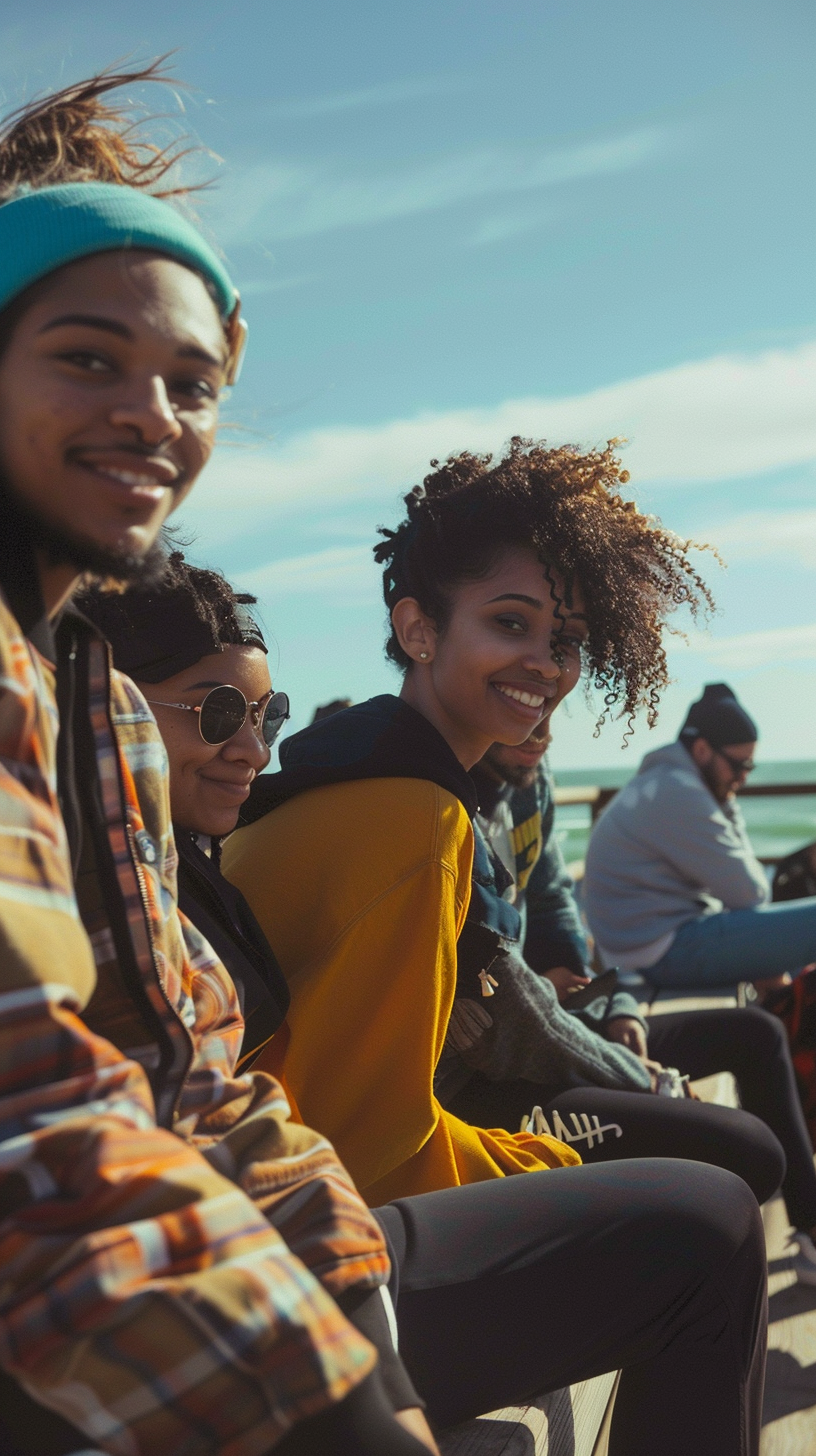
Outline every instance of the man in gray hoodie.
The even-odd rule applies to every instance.
[[[726,684],[709,684],[690,709],[677,742],[647,755],[635,777],[613,800],[595,826],[587,854],[583,896],[586,914],[604,964],[617,966],[634,981],[642,977],[654,988],[701,988],[763,979],[795,971],[816,958],[816,897],[772,906],[766,873],[754,854],[735,795],[754,766],[757,727]]]

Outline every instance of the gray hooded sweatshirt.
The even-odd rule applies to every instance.
[[[733,798],[722,804],[715,799],[686,748],[679,741],[646,755],[637,774],[603,812],[593,832],[587,853],[583,895],[584,908],[603,961],[631,972],[651,967],[666,953],[681,925],[700,916],[759,906],[769,901],[768,880],[751,847],[740,808]]]

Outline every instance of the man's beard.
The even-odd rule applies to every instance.
[[[531,786],[536,780],[538,773],[538,764],[532,766],[516,764],[512,765],[503,760],[501,756],[501,745],[493,745],[485,754],[482,761],[496,777],[500,781],[510,785],[514,788],[526,788]]]
[[[706,765],[698,765],[700,773],[705,782],[715,799],[720,803],[725,803],[731,792],[730,788],[724,791],[718,777],[713,763]]]
[[[124,586],[137,586],[144,591],[159,585],[167,566],[167,554],[160,537],[141,555],[107,549],[88,539],[51,525],[44,540],[42,533],[42,524],[38,524],[39,539],[35,536],[35,545],[42,551],[49,566],[70,565],[80,573],[114,581]]]
[[[9,546],[17,536],[21,543],[26,540],[34,550],[42,553],[48,566],[71,566],[78,574],[87,573],[97,577],[113,579],[124,586],[137,585],[146,591],[159,583],[166,569],[167,552],[160,536],[142,556],[106,548],[52,520],[21,498],[8,482],[0,477],[0,515]]]

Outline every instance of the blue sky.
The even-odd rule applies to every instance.
[[[226,435],[183,517],[197,539],[191,553],[258,592],[276,645],[276,681],[293,695],[297,725],[317,702],[342,693],[358,698],[395,686],[381,653],[383,617],[370,549],[376,525],[395,521],[401,494],[423,475],[431,456],[463,448],[497,449],[514,432],[592,443],[625,434],[634,496],[676,531],[718,544],[729,568],[707,567],[721,607],[710,632],[671,642],[672,685],[656,733],[641,729],[624,755],[615,727],[592,739],[593,714],[576,699],[558,724],[553,758],[562,766],[620,765],[675,733],[686,703],[705,680],[729,679],[761,722],[763,758],[816,758],[816,297],[813,272],[815,11],[809,0],[688,0],[680,7],[639,0],[413,0],[410,6],[342,0],[257,0],[55,4],[6,0],[0,20],[0,91],[7,106],[127,55],[143,58],[176,48],[175,71],[191,85],[183,124],[224,160],[200,213],[242,288],[252,338],[243,376],[224,413],[239,428]]]

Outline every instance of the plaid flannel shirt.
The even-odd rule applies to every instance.
[[[100,1448],[120,1456],[173,1451],[174,1456],[254,1456],[271,1448],[292,1425],[343,1398],[374,1366],[377,1354],[341,1313],[327,1291],[383,1283],[389,1268],[381,1233],[326,1139],[292,1122],[280,1084],[264,1073],[232,1074],[243,1029],[232,982],[204,939],[175,909],[175,867],[164,749],[149,710],[133,684],[110,670],[106,644],[87,633],[88,688],[103,813],[147,1014],[161,1029],[158,1051],[143,1039],[133,1056],[104,1034],[104,1014],[91,1030],[82,1013],[116,966],[113,928],[97,921],[88,932],[79,918],[56,787],[56,711],[46,674],[0,595],[0,1363],[38,1402],[59,1412]]]

